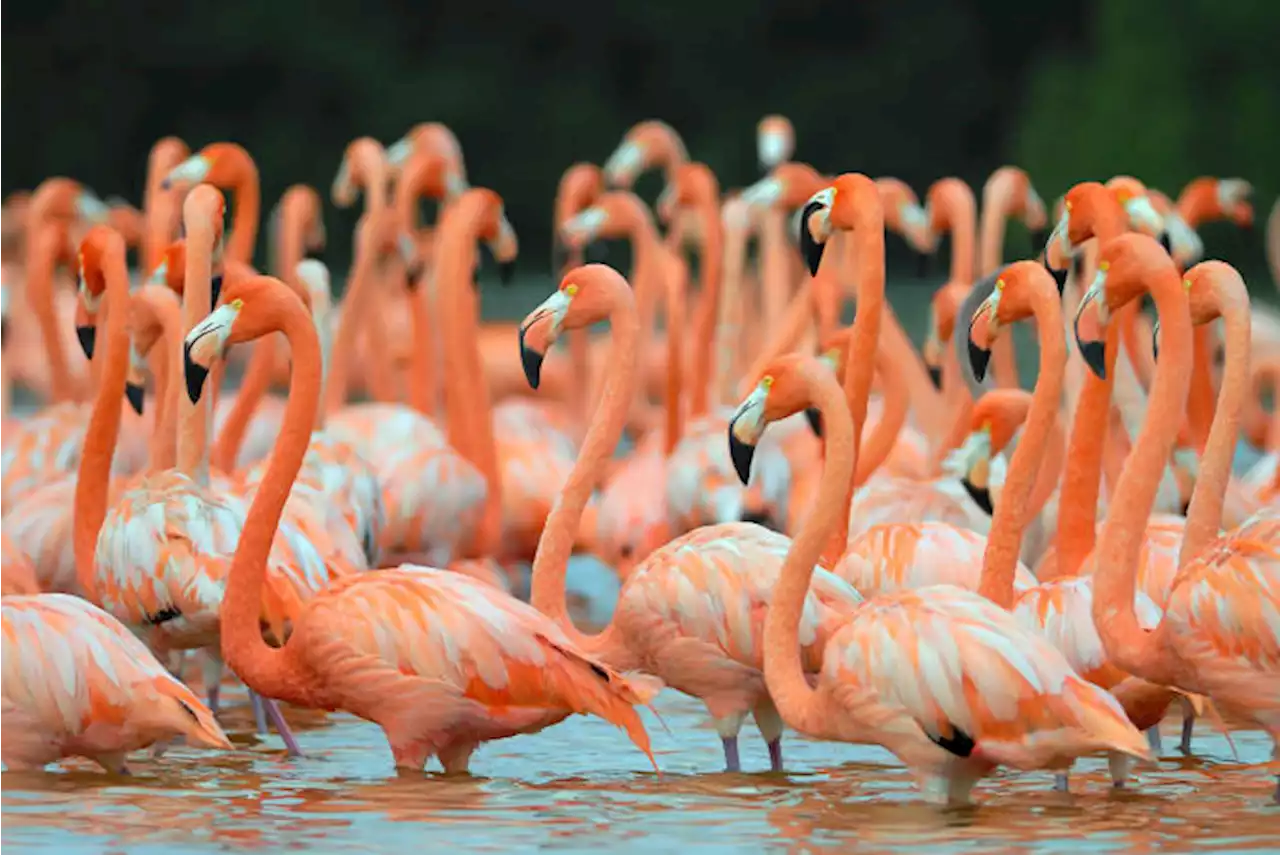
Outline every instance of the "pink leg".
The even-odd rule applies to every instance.
[[[736,773],[741,771],[738,743],[738,736],[721,737],[725,756],[726,772]]]
[[[460,775],[469,773],[469,759],[477,747],[477,743],[471,743],[455,743],[439,751],[438,756],[447,775]]]

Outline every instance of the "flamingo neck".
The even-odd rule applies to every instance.
[[[248,265],[252,264],[253,252],[256,241],[260,214],[260,185],[256,166],[249,162],[244,166],[248,171],[234,187],[235,210],[231,232],[227,240],[225,252],[227,258]]]
[[[1063,387],[1066,347],[1060,305],[1055,287],[1047,275],[1036,278],[1044,287],[1034,287],[1030,294],[1037,325],[1040,354],[1038,375],[1021,442],[1013,454],[1001,500],[995,510],[984,556],[979,593],[1006,610],[1013,606],[1014,581],[1019,560],[1023,531],[1029,519],[1031,495],[1041,468],[1045,445],[1054,429]]]
[[[211,453],[211,462],[214,468],[225,473],[232,473],[237,467],[237,460],[248,428],[270,386],[274,360],[274,340],[264,337],[255,344],[235,399],[230,405],[230,411],[221,425]]]
[[[167,299],[154,302],[161,331],[157,347],[155,364],[157,416],[153,431],[151,468],[154,473],[173,469],[177,463],[177,426],[180,390],[183,384],[183,364],[177,357],[183,349],[183,333],[181,308],[175,300]]]
[[[105,365],[93,404],[81,454],[74,496],[73,548],[78,584],[91,601],[97,601],[94,567],[94,556],[99,531],[105,518],[109,494],[110,469],[119,433],[122,414],[121,401],[127,379],[130,343],[127,324],[129,294],[124,244],[114,235],[102,256],[102,271],[106,280],[106,345],[103,357]]]
[[[231,564],[221,611],[221,652],[226,663],[250,688],[262,695],[305,706],[313,706],[318,689],[306,679],[305,672],[296,667],[289,641],[282,649],[273,648],[264,641],[260,627],[261,604],[268,556],[287,500],[306,453],[320,397],[321,359],[317,334],[302,302],[292,296],[280,300],[272,331],[282,331],[288,340],[292,359],[289,392],[282,424],[264,477],[255,494]]]
[[[1219,535],[1226,493],[1231,477],[1239,423],[1249,393],[1250,377],[1251,324],[1248,294],[1241,281],[1238,288],[1216,288],[1215,293],[1226,328],[1224,373],[1215,414],[1201,460],[1199,473],[1187,513],[1184,537],[1179,556],[1179,568],[1184,567],[1202,553],[1207,545]]]
[[[978,277],[994,275],[1003,263],[1003,248],[1007,221],[1014,203],[1017,190],[1014,173],[1003,168],[992,175],[983,188],[983,198],[979,224],[978,255]],[[1001,336],[992,344],[992,361],[991,372],[997,388],[1020,388],[1014,340],[1012,336]]]
[[[810,360],[798,365],[797,376],[805,385],[809,402],[821,412],[824,429],[825,449],[821,479],[813,509],[793,541],[785,559],[765,617],[763,647],[765,681],[771,697],[783,719],[798,730],[813,732],[809,723],[814,716],[815,692],[810,686],[802,669],[799,633],[800,621],[813,572],[824,548],[848,521],[848,511],[843,501],[854,471],[856,456],[853,425],[845,397],[838,386]]]
[[[574,626],[568,613],[565,591],[567,566],[583,512],[604,467],[611,458],[625,428],[629,405],[633,398],[638,364],[639,321],[632,295],[620,287],[615,293],[610,315],[611,343],[606,379],[596,411],[570,474],[548,517],[533,560],[531,602],[534,607],[555,620],[576,643],[597,650],[608,645],[615,631],[613,622],[601,635],[587,636]]]
[[[325,409],[330,415],[344,406],[348,390],[350,364],[354,356],[357,340],[364,321],[369,313],[377,310],[378,293],[375,272],[376,248],[376,222],[366,213],[357,224],[355,253],[351,272],[343,299],[343,309],[336,339],[326,392]],[[386,366],[376,366],[375,370],[385,370]]]
[[[862,486],[889,456],[906,421],[909,404],[909,398],[898,363],[887,355],[882,348],[878,355],[877,368],[881,378],[882,400],[881,416],[870,432],[867,441],[860,450],[853,482],[855,487]]]
[[[1167,638],[1168,627],[1164,620],[1155,632],[1144,631],[1138,623],[1134,603],[1137,570],[1148,516],[1162,475],[1172,453],[1188,391],[1191,366],[1191,318],[1179,275],[1170,263],[1151,276],[1148,282],[1162,328],[1161,354],[1143,426],[1123,468],[1097,548],[1097,570],[1094,577],[1093,618],[1108,657],[1119,669],[1155,683],[1173,684],[1176,661]]]
[[[699,205],[696,212],[700,222],[700,251],[699,258],[701,286],[693,324],[695,339],[690,413],[694,419],[707,414],[709,407],[709,389],[717,316],[720,299],[720,281],[723,262],[724,243],[718,204],[712,198]]]
[[[26,253],[27,269],[26,289],[29,304],[36,315],[41,332],[49,368],[51,398],[54,404],[73,400],[77,394],[60,330],[56,304],[55,269],[67,237],[64,225],[54,222],[38,223],[34,220],[28,228],[32,231],[31,244]]]
[[[666,312],[667,346],[666,385],[665,389],[664,454],[670,456],[674,451],[683,433],[682,386],[684,361],[683,340],[687,330],[685,318],[688,271],[686,261],[674,253],[667,253],[669,271],[664,278],[667,288]]]
[[[209,484],[208,437],[212,412],[211,398],[220,380],[222,360],[217,360],[206,385],[208,387],[198,403],[192,404],[187,396],[179,396],[179,414],[180,422],[177,453],[177,468],[201,486]],[[199,324],[209,312],[211,296],[212,253],[215,236],[209,224],[199,218],[194,222],[187,223],[187,232],[182,309],[184,334]],[[180,352],[175,355],[181,364],[182,356]]]

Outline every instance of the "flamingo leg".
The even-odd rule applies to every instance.
[[[1146,731],[1148,741],[1153,753],[1157,756],[1162,755],[1162,741],[1160,732],[1158,726],[1154,726]]]
[[[261,698],[267,716],[285,743],[289,757],[294,758],[302,756],[300,748],[289,726],[282,715],[276,702],[269,698]]]
[[[767,697],[753,709],[753,716],[768,749],[771,772],[783,772],[783,764],[781,742],[784,725],[776,708]]]
[[[477,747],[477,743],[458,743],[441,750],[438,755],[446,775],[456,775],[467,774],[469,770],[469,759]]]
[[[738,743],[738,737],[736,736],[722,737],[723,746],[725,757],[726,772],[736,773],[741,771]]]
[[[256,732],[260,735],[266,734],[269,730],[262,698],[255,692],[249,689],[249,696],[255,720]]]
[[[1193,730],[1196,718],[1195,713],[1190,701],[1185,698],[1180,699],[1183,716],[1179,749],[1184,755],[1191,755],[1191,742]]]
[[[1069,793],[1069,775],[1067,772],[1055,773],[1053,791],[1063,793]]]

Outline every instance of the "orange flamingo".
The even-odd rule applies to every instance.
[[[974,784],[1002,764],[1022,769],[1063,768],[1081,755],[1109,749],[1144,758],[1151,756],[1145,742],[1110,696],[1080,678],[1048,642],[1020,628],[1010,614],[980,595],[953,586],[937,585],[880,596],[838,618],[838,631],[825,642],[817,682],[808,679],[802,648],[808,590],[819,556],[845,520],[844,501],[855,465],[855,429],[845,397],[831,373],[811,358],[788,356],[775,361],[734,415],[729,440],[744,470],[750,466],[750,449],[771,422],[811,406],[820,409],[826,442],[823,480],[815,510],[791,545],[764,620],[764,669],[767,685],[785,723],[812,737],[883,745],[908,766],[929,797],[967,804]]]
[[[1108,657],[1122,669],[1149,682],[1198,693],[1262,726],[1280,747],[1280,638],[1273,615],[1280,614],[1280,568],[1274,546],[1280,542],[1280,516],[1263,514],[1200,553],[1177,575],[1158,626],[1143,630],[1133,607],[1144,519],[1151,509],[1161,472],[1172,451],[1189,387],[1192,331],[1187,292],[1172,261],[1152,239],[1129,234],[1102,246],[1098,275],[1083,300],[1077,318],[1093,306],[1103,327],[1121,307],[1149,292],[1155,302],[1161,328],[1161,355],[1148,406],[1148,417],[1121,474],[1108,518],[1100,534],[1092,615]],[[1199,491],[1192,504],[1215,505],[1219,515],[1225,478],[1220,478],[1212,497]],[[1207,514],[1193,513],[1208,535],[1216,537],[1218,521]],[[1234,444],[1234,426],[1218,434]],[[1087,353],[1092,342],[1081,340],[1081,351]]]
[[[609,374],[603,395],[565,489],[549,517],[533,563],[533,605],[554,620],[578,647],[623,671],[642,669],[658,676],[665,684],[705,702],[723,742],[727,769],[740,769],[737,737],[746,715],[752,712],[769,749],[772,769],[782,769],[781,726],[764,686],[759,632],[788,538],[751,523],[720,524],[696,529],[653,552],[627,576],[611,623],[598,635],[586,635],[572,625],[565,602],[565,573],[575,534],[601,465],[611,456],[622,432],[635,385],[640,325],[630,285],[618,272],[602,265],[587,265],[568,272],[557,290],[525,319],[521,327],[521,353],[535,389],[542,357],[563,331],[609,320],[613,347],[606,364]],[[806,602],[803,630],[809,671],[816,671],[820,662],[815,656],[835,615],[861,601],[855,590],[823,570]]]
[[[647,169],[657,167],[665,169],[668,184],[673,182],[675,170],[689,159],[684,143],[676,131],[665,123],[657,120],[647,120],[638,123],[628,131],[622,142],[606,161],[603,169],[605,178],[611,186],[622,189],[629,189],[641,173]]]
[[[165,250],[177,236],[181,213],[181,197],[176,188],[166,188],[162,186],[170,172],[189,157],[190,151],[186,143],[178,137],[170,136],[158,140],[152,147],[148,160],[146,184],[143,201],[145,225],[141,243],[140,263],[143,271],[152,271],[160,264]]]
[[[188,389],[198,400],[210,358],[232,345],[282,331],[289,341],[292,369],[286,421],[234,557],[222,611],[226,618],[221,650],[228,664],[262,695],[305,706],[350,711],[383,727],[398,768],[420,770],[430,756],[438,756],[448,772],[464,772],[477,743],[541,729],[575,712],[592,712],[621,726],[651,759],[648,737],[633,707],[650,697],[654,686],[611,671],[579,652],[549,619],[509,596],[454,575],[412,566],[360,574],[330,587],[295,617],[289,639],[279,649],[266,645],[258,627],[270,546],[293,479],[301,466],[320,401],[320,349],[314,327],[303,303],[278,280],[257,276],[228,284],[222,305],[191,331],[186,340]]]

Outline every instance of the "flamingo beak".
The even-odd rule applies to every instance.
[[[815,197],[808,202],[802,212],[799,224],[799,248],[811,276],[816,276],[822,259],[824,249],[831,232],[829,202]]]
[[[607,160],[603,168],[604,176],[610,185],[624,189],[629,188],[644,165],[644,149],[635,142],[624,141]]]
[[[1003,280],[998,280],[995,288],[974,314],[970,322],[967,338],[967,349],[970,366],[976,380],[982,382],[985,378],[991,357],[991,344],[997,336],[999,329],[998,308],[1004,285]]]
[[[125,387],[125,396],[132,409],[139,416],[143,415],[144,410],[145,390],[143,380],[143,372],[145,365],[140,355],[131,342],[129,350],[129,362]]]
[[[235,300],[219,307],[193,328],[185,338],[183,352],[184,374],[188,396],[192,404],[198,403],[207,377],[213,362],[225,355],[233,325],[243,305],[242,301]]]
[[[1074,322],[1074,333],[1081,356],[1098,379],[1106,380],[1105,343],[1105,336],[1101,335],[1095,338],[1085,338],[1081,332],[1081,321],[1091,304],[1095,307],[1098,325],[1104,331],[1108,320],[1108,313],[1105,303],[1104,290],[1107,272],[1101,265],[1092,284],[1081,300]]]
[[[217,308],[222,290],[224,277],[222,273],[212,275],[210,284],[211,302],[211,311]]]
[[[96,327],[92,324],[76,326],[76,335],[82,350],[86,358],[92,360],[96,342]]]
[[[414,151],[414,140],[410,137],[403,137],[384,149],[388,165],[394,168],[401,168]]]
[[[738,407],[728,423],[728,437],[730,457],[737,475],[744,485],[749,483],[752,463],[757,443],[762,435],[766,424],[764,417],[764,406],[768,393],[768,387],[763,380]]]
[[[990,516],[993,512],[993,502],[989,484],[989,476],[990,464],[989,459],[985,458],[977,462],[961,480],[962,485],[970,497],[984,513]]]
[[[498,264],[500,282],[504,285],[509,285],[514,281],[515,264],[518,253],[518,242],[514,230],[505,216],[500,217],[497,235],[489,244],[491,252]]]
[[[519,343],[522,368],[529,386],[536,391],[540,386],[541,368],[547,352],[559,336],[563,320],[573,297],[565,290],[574,286],[570,283],[555,292],[525,318],[519,329]]]
[[[759,132],[757,140],[758,159],[762,172],[767,172],[785,161],[789,156],[787,135],[775,130]]]
[[[942,346],[935,328],[931,328],[922,348],[922,357],[932,384],[936,390],[941,391],[943,372],[941,361]]]
[[[984,423],[981,428],[970,434],[960,447],[949,453],[943,465],[944,472],[959,476],[962,485],[973,501],[989,516],[992,512],[993,505],[990,489],[990,471],[992,452],[991,427],[989,423]]]
[[[1130,221],[1136,229],[1151,236],[1161,236],[1164,242],[1168,240],[1164,220],[1146,195],[1140,195],[1129,198],[1123,205]]]
[[[1159,352],[1159,345],[1160,323],[1158,319],[1153,323],[1152,336],[1153,358],[1158,360]]]
[[[208,174],[212,165],[209,158],[199,155],[195,155],[175,166],[161,182],[161,190],[169,190],[176,184],[192,185],[204,181]]]
[[[805,417],[814,435],[820,438],[824,437],[821,411],[813,406],[805,409]],[[818,360],[838,374],[840,354],[839,350],[833,348],[819,355]]]

